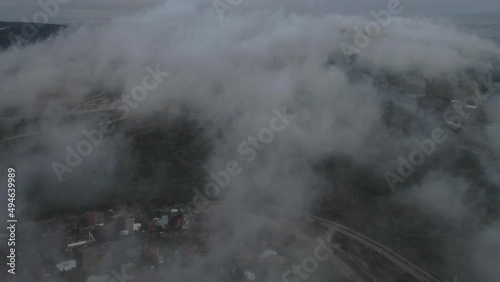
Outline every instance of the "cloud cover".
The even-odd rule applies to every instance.
[[[275,4],[255,3],[253,8],[229,14],[222,22],[207,3],[171,1],[142,15],[118,19],[102,25],[74,27],[47,41],[21,48],[17,55],[11,48],[0,53],[0,91],[2,106],[22,108],[22,115],[39,111],[40,103],[55,93],[74,101],[83,101],[87,94],[96,91],[127,93],[143,80],[145,66],[158,66],[171,74],[167,80],[149,94],[133,112],[145,115],[166,107],[183,108],[194,114],[204,129],[203,133],[212,147],[206,166],[207,171],[220,171],[229,160],[238,160],[242,167],[242,174],[232,179],[220,207],[221,212],[234,211],[229,221],[236,226],[235,243],[267,227],[265,218],[253,218],[251,231],[239,218],[244,215],[237,212],[242,203],[259,204],[267,201],[282,214],[307,210],[315,198],[314,188],[328,186],[315,169],[315,165],[328,158],[346,157],[357,165],[373,167],[391,161],[394,149],[409,146],[415,136],[420,137],[439,122],[430,116],[425,119],[423,128],[405,137],[385,129],[380,108],[381,97],[377,96],[372,76],[354,82],[341,65],[327,64],[333,54],[340,54],[339,43],[350,40],[343,31],[365,26],[367,18],[316,13],[294,14],[282,9],[267,9]],[[494,43],[463,33],[454,27],[424,19],[394,18],[392,23],[360,53],[356,66],[376,73],[380,71],[402,73],[416,70],[425,76],[439,78],[442,74],[462,73],[469,69],[490,70],[490,58],[498,57],[500,50]],[[4,166],[14,163],[22,177],[44,182],[44,192],[50,204],[64,206],[96,201],[110,188],[112,181],[125,176],[115,174],[118,161],[134,161],[133,149],[123,141],[121,132],[109,137],[64,183],[58,183],[49,163],[64,158],[64,147],[79,140],[82,127],[92,127],[96,116],[69,126],[57,118],[41,126],[45,133],[35,140],[44,149],[33,154],[32,146],[21,141],[8,147],[7,158],[2,161]],[[269,125],[274,109],[284,109],[298,116],[248,164],[238,150],[240,143]],[[453,190],[444,184],[443,189],[417,196],[429,205],[439,205]],[[63,106],[54,99],[44,111],[48,113]],[[95,173],[90,183],[80,181],[87,171]],[[436,209],[446,217],[450,215],[446,209]],[[84,190],[82,198],[70,197]],[[462,210],[457,196],[452,201]],[[31,184],[29,189],[43,189]]]

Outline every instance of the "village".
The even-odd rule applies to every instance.
[[[56,281],[89,282],[164,281],[242,282],[261,281],[282,281],[283,273],[289,278],[294,254],[286,253],[291,250],[298,252],[307,245],[301,244],[296,236],[280,231],[278,227],[264,231],[249,243],[228,246],[228,250],[224,250],[225,255],[215,260],[210,258],[210,248],[223,245],[232,228],[224,223],[224,218],[215,219],[187,205],[176,205],[148,210],[130,208],[126,209],[91,210],[83,212],[78,215],[64,215],[64,224],[57,223],[52,219],[36,224],[46,227],[33,232],[34,242],[23,242],[24,246],[32,246],[20,254],[20,267],[26,270],[21,276],[48,282]],[[211,230],[226,230],[215,235],[211,235]],[[303,259],[298,255],[297,260]],[[29,261],[22,258],[29,257]]]

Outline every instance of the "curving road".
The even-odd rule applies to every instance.
[[[412,263],[387,247],[355,231],[343,225],[337,223],[317,216],[311,215],[306,215],[304,216],[310,219],[319,221],[323,226],[329,229],[332,229],[345,235],[352,239],[357,241],[364,245],[377,251],[381,255],[385,257],[391,261],[391,262],[400,267],[419,281],[426,282],[442,282],[437,279],[422,269]]]

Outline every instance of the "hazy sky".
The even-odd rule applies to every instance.
[[[138,12],[142,9],[152,7],[168,0],[58,0],[62,2],[70,1],[66,4],[61,5],[61,9],[55,16],[51,18],[51,22],[79,22],[101,20]],[[384,8],[390,0],[265,0],[240,0],[243,2],[235,9],[243,11],[254,6],[263,6],[276,7],[285,5],[294,10],[315,10],[323,12],[333,12],[343,14],[366,14],[373,10],[379,10]],[[404,0],[400,0],[404,7],[403,15],[409,16],[420,15],[454,14],[491,12],[500,13],[500,4],[498,0]],[[42,10],[38,2],[51,2],[56,0],[0,0],[0,21],[22,21],[23,16],[31,20],[36,12]],[[213,0],[191,0],[193,1],[202,2],[205,7],[211,8]],[[226,2],[228,0],[218,0]]]

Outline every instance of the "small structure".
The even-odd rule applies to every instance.
[[[91,231],[90,233],[90,230],[87,234],[79,235],[75,237],[69,237],[68,240],[67,249],[70,250],[76,248],[82,247],[93,243],[95,242],[95,239]]]
[[[169,221],[169,217],[166,215],[165,215],[160,218],[159,218],[157,222],[157,226],[159,226],[163,228],[164,229],[168,227]]]
[[[248,280],[248,282],[253,281],[255,281],[256,277],[257,276],[253,273],[249,271],[245,271],[243,275],[244,277],[243,281],[247,282]]]
[[[148,224],[148,230],[150,231],[154,231],[156,230],[158,218],[153,218]]]
[[[268,249],[270,250],[266,250],[259,255],[259,257],[260,261],[265,263],[268,264],[281,264],[285,263],[285,259],[277,254],[276,251],[272,250]]]
[[[86,227],[97,226],[95,225],[103,226],[105,217],[103,213],[97,212],[88,212],[85,214],[86,220]]]
[[[56,263],[56,267],[60,272],[67,271],[68,271],[74,268],[76,268],[76,260],[72,259],[70,260],[64,261],[57,264]]]
[[[267,258],[273,256],[277,256],[277,253],[273,250],[267,250],[263,252],[259,255],[260,260],[261,259]]]

